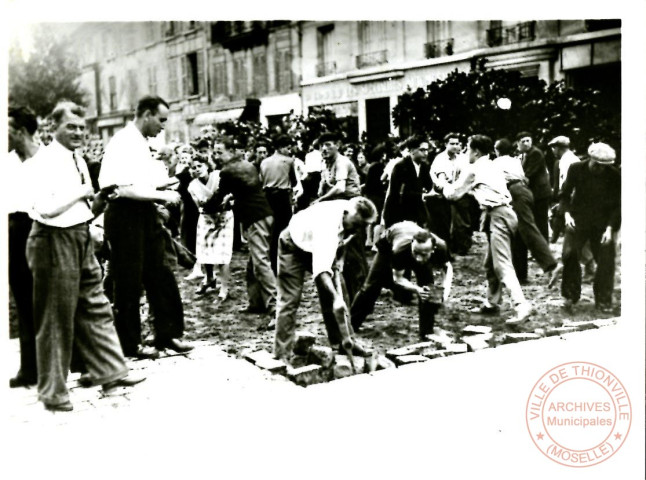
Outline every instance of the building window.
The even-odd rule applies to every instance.
[[[148,88],[149,94],[154,95],[158,94],[157,93],[157,70],[156,66],[149,66],[148,69]]]
[[[214,96],[228,95],[227,74],[227,64],[223,61],[214,64],[213,87]]]
[[[109,76],[109,103],[110,111],[115,111],[117,108],[117,103],[116,80],[116,76]]]
[[[333,45],[332,40],[332,33],[334,29],[334,24],[330,24],[319,27],[317,31],[317,76],[319,77],[328,75],[336,72],[336,62],[332,61],[333,55],[332,49]]]
[[[169,37],[173,36],[178,33],[177,24],[179,23],[174,21],[169,21],[168,23],[167,21],[165,36]]]
[[[246,62],[244,57],[239,57],[234,60],[234,94],[236,98],[242,98],[246,97],[247,93],[247,75]]]
[[[289,92],[292,88],[291,54],[291,50],[286,49],[277,50],[276,55],[276,90],[279,92]]]
[[[509,44],[519,43],[525,41],[531,41],[535,39],[535,30],[536,22],[534,21],[520,23],[509,26],[503,26],[501,21],[490,21],[490,27],[487,31],[487,45],[492,47]]]
[[[169,95],[171,99],[177,99],[179,96],[178,73],[178,58],[170,58],[169,61],[169,69],[168,67],[169,75]]]
[[[424,46],[424,53],[426,58],[433,58],[453,54],[454,41],[452,37],[451,26],[451,22],[447,21],[426,21],[427,31],[427,41]]]
[[[357,68],[360,68],[384,64],[388,62],[386,46],[386,22],[382,21],[362,21],[358,23],[359,44],[360,54],[356,58]]]
[[[203,90],[202,87],[203,69],[202,56],[197,52],[192,52],[182,57],[181,63],[182,73],[183,96],[191,96],[201,94]]]
[[[621,28],[621,19],[605,19],[603,20],[585,20],[585,26],[586,30],[590,32],[595,31],[604,30],[608,29]]]
[[[263,51],[255,54],[253,58],[253,71],[254,93],[259,96],[267,94],[267,66],[266,55]]]

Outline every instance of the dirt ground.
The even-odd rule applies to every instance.
[[[584,282],[582,298],[571,316],[561,310],[560,281],[553,289],[547,290],[547,278],[531,259],[529,282],[523,289],[527,298],[533,302],[536,312],[529,321],[517,326],[506,325],[504,320],[513,315],[507,291],[504,298],[504,307],[500,316],[486,316],[470,313],[469,310],[480,306],[486,295],[485,278],[482,266],[487,241],[483,234],[475,233],[473,247],[468,255],[454,258],[454,281],[450,300],[436,316],[436,326],[444,330],[458,342],[463,328],[468,325],[486,325],[492,327],[493,339],[489,342],[492,347],[498,345],[506,333],[534,332],[539,333],[552,327],[561,327],[565,318],[576,321],[611,317],[620,314],[620,277],[618,264],[614,296],[615,313],[604,315],[595,311],[591,284]],[[273,343],[273,331],[261,330],[268,320],[265,316],[238,313],[246,306],[245,271],[247,254],[235,252],[231,266],[232,276],[231,299],[217,309],[213,304],[216,292],[202,297],[194,294],[200,281],[187,282],[184,278],[189,272],[181,268],[176,272],[185,306],[186,332],[185,337],[189,340],[210,340],[219,344],[230,354],[241,357],[250,350],[266,349],[271,352]],[[419,342],[417,305],[403,305],[393,300],[390,291],[383,290],[373,314],[363,325],[357,336],[382,354],[391,349]],[[317,334],[317,344],[328,345],[312,278],[308,274],[301,306],[298,313],[298,329]],[[562,240],[550,246],[558,259],[560,255]]]

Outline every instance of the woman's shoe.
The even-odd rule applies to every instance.
[[[200,286],[195,292],[196,295],[204,295],[210,291],[208,290],[214,290],[215,284],[215,280],[212,280],[208,282],[203,282]]]
[[[228,290],[221,290],[218,295],[218,296],[214,301],[214,305],[219,307],[221,305],[225,302],[230,298],[229,295]]]

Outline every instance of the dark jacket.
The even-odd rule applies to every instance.
[[[529,187],[536,201],[545,199],[551,197],[551,189],[549,175],[543,153],[537,147],[533,147],[522,156],[522,164],[525,175],[529,181]]]
[[[217,193],[208,201],[203,206],[205,212],[218,211],[224,197],[229,193],[233,195],[234,203],[233,211],[245,229],[260,220],[272,215],[272,211],[268,203],[259,178],[258,172],[255,166],[239,157],[230,161],[221,169],[219,187]]]
[[[422,195],[432,189],[432,181],[430,175],[430,168],[427,163],[421,162],[419,176],[417,175],[412,158],[407,157],[395,165],[392,172],[384,206],[383,217],[386,227],[405,220],[410,220],[423,227],[427,227],[430,219]]]

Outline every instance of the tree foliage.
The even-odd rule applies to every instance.
[[[545,145],[552,138],[558,135],[566,135],[570,137],[574,146],[585,150],[591,141],[604,141],[619,149],[620,143],[620,121],[618,111],[610,113],[598,104],[602,94],[599,90],[569,88],[562,81],[549,85],[535,77],[525,78],[515,71],[485,69],[483,63],[469,72],[452,71],[445,79],[436,80],[424,89],[410,90],[403,95],[393,112],[394,122],[400,129],[427,135],[438,142],[448,132],[456,132],[466,135],[478,133],[488,135],[494,139],[504,137],[514,139],[518,132],[527,131],[533,134],[536,143]],[[502,97],[511,100],[511,108],[507,110],[501,109],[497,103]]]
[[[29,106],[37,115],[44,117],[49,114],[60,100],[69,100],[84,106],[88,104],[85,99],[86,93],[81,89],[80,82],[81,69],[78,61],[72,52],[68,40],[59,38],[44,24],[34,29],[33,42],[33,50],[25,61],[19,45],[15,42],[11,45],[9,55],[9,100],[13,103]]]

